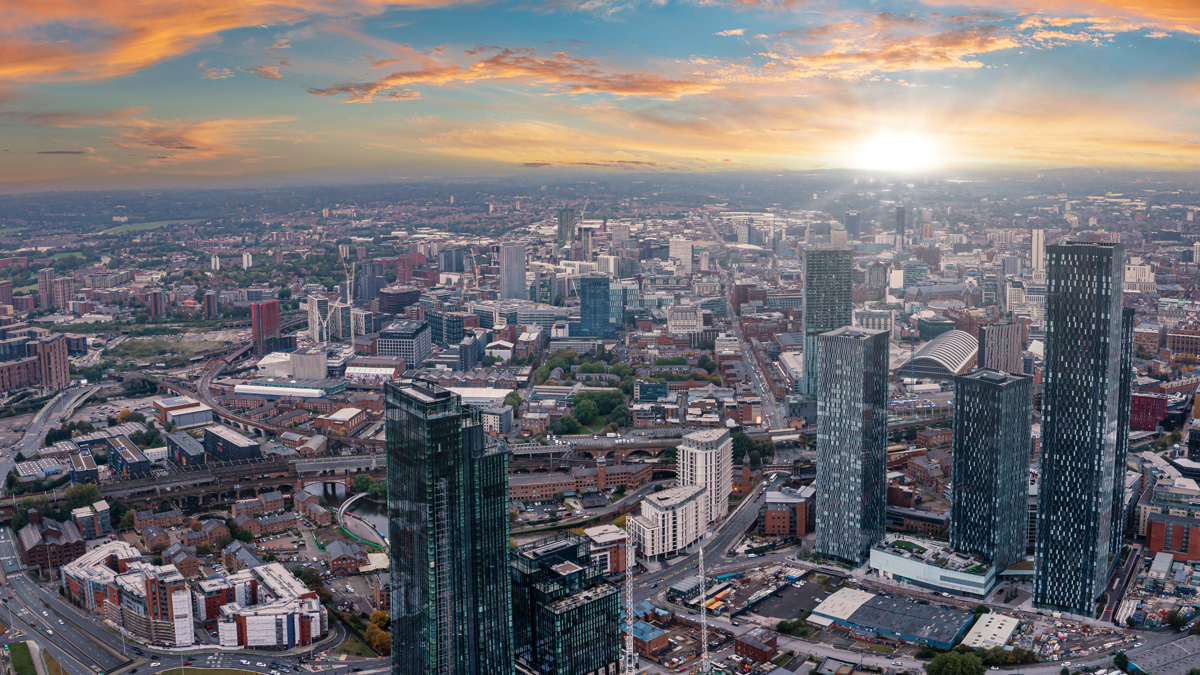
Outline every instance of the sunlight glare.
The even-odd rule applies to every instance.
[[[927,171],[938,167],[941,163],[934,146],[933,140],[929,135],[918,132],[883,132],[863,141],[859,146],[853,158],[854,168],[866,170],[906,173]]]

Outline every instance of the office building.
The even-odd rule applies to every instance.
[[[380,290],[385,286],[385,271],[383,262],[375,261],[360,264],[358,271],[357,285],[355,292],[354,300],[359,302],[368,303],[378,298]]]
[[[487,446],[477,410],[463,407],[459,396],[439,386],[423,382],[404,381],[385,384],[385,417],[392,600],[392,675],[423,675],[436,672],[482,675],[513,672],[512,583],[508,565],[509,530],[507,488],[507,456],[504,446]]]
[[[1021,325],[1013,322],[985,324],[979,326],[977,357],[977,367],[997,370],[1008,373],[1018,373],[1022,372],[1021,357]]]
[[[728,430],[704,429],[684,435],[677,449],[679,484],[684,485],[698,485],[706,488],[705,524],[726,518],[729,508],[729,498],[732,493],[732,440]]]
[[[846,233],[848,239],[852,241],[860,239],[860,214],[856,211],[849,211],[844,214],[844,225]]]
[[[589,337],[603,339],[615,337],[615,327],[610,318],[610,281],[608,277],[597,274],[588,274],[577,279],[580,302],[580,322],[570,324],[570,337]]]
[[[204,428],[204,448],[205,454],[210,460],[223,461],[235,461],[260,458],[262,454],[260,444],[229,427],[218,425],[213,425]]]
[[[992,369],[978,369],[955,378],[955,408],[953,442],[951,544],[954,549],[976,555],[1002,571],[1023,560],[1027,541],[1028,505],[1028,474],[1030,461],[1032,411],[1032,378]]]
[[[871,547],[883,537],[885,528],[888,361],[888,333],[851,327],[843,327],[820,336],[821,364],[817,392],[817,472],[816,553],[859,564],[867,560]]]
[[[895,211],[896,233],[896,249],[898,252],[903,249],[904,239],[906,235],[906,228],[907,214],[906,207],[901,205],[896,207]]]
[[[251,304],[252,330],[255,356],[261,357],[280,348],[280,321],[279,300],[273,300],[268,302],[256,303]]]
[[[688,274],[692,273],[693,261],[693,246],[691,241],[685,238],[679,237],[672,237],[669,242],[668,254],[671,259],[678,260],[684,272]]]
[[[526,282],[526,253],[524,244],[512,242],[507,242],[500,245],[499,251],[500,271],[499,293],[501,299],[528,299],[528,286]]]
[[[1035,548],[1034,604],[1041,607],[1091,616],[1105,587],[1111,555],[1119,553],[1112,540],[1112,506],[1115,490],[1123,329],[1123,245],[1070,242],[1046,247],[1047,289],[1045,312],[1045,347],[1041,431],[1041,470]]]
[[[557,230],[556,243],[561,247],[573,243],[575,237],[576,221],[576,211],[572,208],[565,208],[559,210],[557,214]]]
[[[817,394],[819,371],[819,335],[851,324],[853,319],[852,282],[852,255],[849,249],[812,249],[803,251],[804,283],[803,316],[805,388],[804,393],[811,395]]]
[[[377,354],[381,356],[402,357],[405,363],[414,368],[419,367],[432,352],[432,343],[429,324],[424,321],[400,320],[393,323],[381,331],[377,343]]]
[[[569,532],[562,532],[550,537],[525,544],[515,550],[511,564],[513,632],[516,662],[540,675],[585,675],[615,673],[620,659],[623,615],[618,588],[604,582],[604,569],[591,556],[589,538]]]

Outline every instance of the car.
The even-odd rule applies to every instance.
[[[157,667],[161,666],[161,663],[158,661],[154,661],[150,664],[152,668],[153,667]]]
[[[47,636],[48,635],[53,636],[54,632],[50,629],[46,629]]]
[[[44,617],[48,617],[48,613],[47,611],[43,611],[42,614]]]
[[[29,626],[32,627],[36,627],[36,622],[31,622],[33,621],[29,622]]]
[[[181,665],[188,666],[193,664],[193,662],[191,661],[186,661]]]
[[[239,661],[240,665],[250,665],[250,661],[244,659]]]
[[[271,665],[276,666],[283,665],[277,660],[272,660],[271,663]]]
[[[990,670],[999,670],[999,668],[998,667],[993,665],[993,666],[990,667]]]
[[[59,619],[58,622],[60,625],[64,625],[64,624],[63,620]]]
[[[902,662],[898,661],[893,661],[892,664],[894,666],[902,666]]]
[[[256,665],[258,667],[266,667],[266,664],[262,662],[257,662]]]
[[[138,672],[138,668],[134,668],[129,671],[129,675],[132,675]]]
[[[732,626],[736,626],[734,627],[741,625],[735,620],[731,620],[730,622]]]
[[[1072,664],[1072,662],[1068,661],[1064,663],[1064,667],[1070,667]]]

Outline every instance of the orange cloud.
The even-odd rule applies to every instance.
[[[448,6],[473,0],[208,0],[200,4],[189,0],[11,0],[0,5],[0,79],[15,82],[89,80],[125,75],[218,41],[221,32],[250,26],[294,24],[318,16],[354,17],[374,15],[391,8],[415,8]],[[65,27],[82,33],[68,42],[52,37]],[[269,51],[286,48],[286,42],[273,45]]]
[[[1087,16],[1089,21],[1100,19],[1107,21],[1112,27],[1127,30],[1149,27],[1175,32],[1200,33],[1200,4],[1194,0],[985,0],[979,3],[993,10],[1062,18],[1068,21],[1078,21],[1077,16]],[[962,5],[961,0],[923,0],[927,5]]]
[[[396,72],[370,82],[346,83],[324,88],[310,88],[310,93],[317,96],[346,96],[346,102],[368,102],[378,95],[397,91],[406,92],[406,87],[419,84],[453,85],[502,80],[522,80],[536,85],[549,87],[552,92],[569,94],[592,93],[670,99],[707,92],[715,89],[717,85],[699,80],[666,77],[650,73],[612,73],[601,70],[596,61],[559,52],[544,56],[531,49],[516,49],[485,47],[463,52],[467,56],[491,51],[497,52],[468,65],[459,65],[427,58],[421,67]],[[396,60],[375,61],[375,63],[391,63]]]
[[[246,69],[239,69],[244,72],[255,75],[261,78],[271,80],[277,80],[282,79],[278,66],[261,65]]]

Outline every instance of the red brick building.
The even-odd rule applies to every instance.
[[[1147,516],[1146,531],[1146,555],[1154,555],[1161,552],[1172,553],[1176,561],[1200,561],[1200,520],[1179,516],[1157,513],[1152,513]]]
[[[47,518],[43,518],[39,509],[33,508],[28,511],[29,523],[16,534],[20,554],[26,566],[46,569],[59,567],[80,557],[86,551],[86,544],[77,525],[73,522],[60,522]]]
[[[740,657],[756,663],[765,663],[771,661],[778,652],[777,644],[778,634],[766,628],[757,627],[737,637],[735,641],[735,654]]]
[[[1147,431],[1153,431],[1166,418],[1167,396],[1163,394],[1137,392],[1131,395],[1130,422],[1130,430]]]

